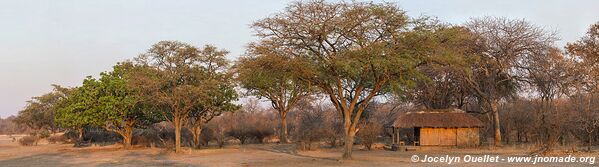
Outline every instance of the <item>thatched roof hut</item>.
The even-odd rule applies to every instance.
[[[475,117],[470,115],[462,110],[458,109],[438,109],[434,110],[424,110],[413,112],[408,112],[399,116],[394,122],[392,126],[394,127],[405,128],[423,127],[438,128],[479,128],[484,126],[484,123]]]
[[[484,126],[484,123],[475,117],[459,109],[438,109],[434,110],[424,110],[412,112],[408,112],[399,116],[392,125],[394,136],[392,141],[396,144],[405,143],[400,135],[400,130],[408,128],[413,129],[414,137],[413,141],[414,145],[431,146],[475,146],[479,145],[479,129]]]

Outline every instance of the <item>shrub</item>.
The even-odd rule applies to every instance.
[[[360,124],[360,128],[357,134],[358,137],[361,144],[365,146],[368,150],[371,150],[372,146],[378,139],[378,138],[382,132],[383,128],[383,126],[379,123],[368,121],[370,122],[364,122]]]
[[[221,148],[225,145],[227,138],[227,136],[228,126],[225,126],[227,123],[225,119],[225,116],[220,116],[222,117],[217,117],[212,120],[207,126],[212,132],[212,140],[214,140],[218,146],[220,148]]]
[[[200,140],[200,144],[203,146],[208,146],[209,141],[213,139],[214,138],[214,134],[213,130],[207,127],[205,128],[203,128],[201,133]]]
[[[18,141],[20,145],[25,146],[32,146],[37,143],[38,138],[34,136],[25,136],[21,138]]]
[[[68,141],[72,142],[78,140],[79,134],[80,133],[76,130],[68,130],[68,131],[63,134],[63,135]]]
[[[324,111],[312,110],[305,110],[299,117],[297,123],[294,134],[295,139],[300,143],[300,148],[304,150],[309,150],[313,149],[312,144],[319,141],[323,138],[324,134],[327,134],[330,129],[327,126],[327,124]]]
[[[155,129],[151,128],[146,128],[148,129],[143,129],[135,130],[133,134],[132,143],[130,144],[135,145],[140,145],[146,147],[152,147],[161,146],[161,142],[158,133]]]
[[[265,138],[272,136],[274,133],[274,123],[273,118],[274,116],[272,112],[266,112],[262,110],[258,111],[243,111],[229,115],[233,121],[231,121],[236,123],[231,124],[226,134],[230,136],[239,140],[241,144],[245,144],[249,141],[254,140],[259,143],[263,143]]]
[[[47,141],[51,144],[61,143],[60,144],[68,143],[68,140],[66,136],[62,135],[55,135],[47,137]]]
[[[83,139],[94,144],[104,145],[111,144],[118,142],[122,140],[122,138],[119,134],[112,132],[106,131],[105,129],[101,128],[86,128]]]
[[[46,138],[50,137],[50,132],[48,130],[44,130],[39,133],[39,137],[43,139],[44,138]]]

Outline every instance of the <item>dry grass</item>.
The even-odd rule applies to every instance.
[[[312,151],[295,151],[292,145],[265,144],[261,145],[231,145],[221,149],[212,148],[199,150],[186,149],[184,153],[176,154],[169,150],[158,148],[146,148],[138,147],[131,150],[122,150],[120,145],[102,146],[96,146],[81,148],[75,148],[68,144],[41,144],[37,146],[23,147],[0,136],[0,158],[0,166],[289,166],[375,166],[379,167],[388,166],[432,166],[428,163],[411,163],[410,158],[413,154],[422,155],[443,155],[448,154],[453,155],[478,154],[509,155],[523,155],[527,153],[517,149],[508,148],[504,149],[449,149],[403,152],[395,152],[382,150],[364,151],[357,148],[354,152],[354,159],[347,161],[338,161],[342,151],[338,149],[323,149]],[[468,164],[464,163],[459,166],[504,166],[513,164]],[[442,166],[445,164],[433,164]],[[567,164],[571,165],[582,165],[580,164]]]

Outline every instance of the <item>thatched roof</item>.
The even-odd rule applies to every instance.
[[[457,109],[438,109],[434,110],[424,110],[413,112],[408,112],[399,116],[395,121],[392,126],[395,127],[405,128],[422,127],[450,128],[463,128],[482,127],[484,126],[483,122],[476,118],[461,110]]]

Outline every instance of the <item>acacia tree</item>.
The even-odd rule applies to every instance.
[[[386,3],[382,4],[354,2],[350,3],[342,2],[329,3],[322,1],[311,1],[309,2],[296,2],[287,7],[285,11],[259,21],[252,24],[257,36],[261,38],[260,43],[268,44],[273,52],[281,52],[275,55],[290,57],[306,63],[305,68],[312,70],[301,77],[319,88],[322,93],[326,94],[340,115],[343,121],[345,144],[342,159],[351,159],[352,149],[358,123],[367,105],[375,97],[392,90],[398,92],[413,84],[413,79],[420,76],[417,67],[427,63],[431,55],[452,55],[439,53],[448,51],[439,46],[444,41],[434,36],[437,26],[410,21],[403,11],[394,5]]]
[[[297,74],[302,72],[303,65],[291,58],[277,55],[268,49],[271,46],[262,46],[258,44],[252,44],[249,49],[250,56],[242,57],[238,60],[235,70],[238,75],[237,79],[245,90],[247,90],[249,95],[253,95],[262,98],[266,98],[271,102],[271,106],[278,112],[281,123],[281,127],[279,135],[281,143],[288,143],[287,116],[288,112],[292,110],[299,101],[309,95],[309,85],[299,79]]]
[[[206,50],[215,49],[214,47],[208,45],[201,49],[195,47],[188,44],[176,41],[161,41],[154,45],[148,52],[137,57],[136,61],[139,65],[147,67],[151,69],[138,74],[135,80],[134,84],[144,90],[154,102],[160,106],[163,117],[174,125],[175,129],[175,148],[176,152],[181,152],[181,128],[188,123],[190,117],[193,113],[198,111],[198,106],[205,106],[201,103],[211,98],[211,93],[213,87],[222,88],[210,78],[209,68],[211,68],[209,63],[205,59]],[[218,51],[225,53],[227,51]]]
[[[192,109],[189,116],[190,118],[187,125],[193,136],[193,144],[195,148],[199,148],[200,146],[201,133],[204,125],[215,117],[220,115],[225,112],[229,112],[239,109],[238,105],[233,104],[233,100],[237,100],[237,96],[232,80],[232,75],[228,71],[228,62],[225,57],[228,53],[227,51],[217,49],[216,47],[208,45],[201,50],[200,54],[201,58],[200,60],[204,65],[206,75],[203,82],[205,91],[207,95],[206,98],[200,100]]]
[[[475,46],[475,35],[466,28],[459,26],[451,26],[447,27],[442,27],[437,34],[441,39],[445,40],[442,47],[453,50],[457,54],[453,54],[450,58],[437,59],[437,63],[431,63],[420,66],[419,69],[426,77],[416,81],[416,87],[407,91],[406,96],[413,104],[421,105],[427,108],[436,109],[442,109],[455,107],[460,108],[465,107],[472,97],[472,93],[469,88],[468,83],[461,79],[461,74],[465,69],[469,69],[471,63],[477,61],[476,55],[478,52]],[[399,97],[404,97],[400,95]]]
[[[523,20],[511,20],[504,18],[488,17],[474,19],[465,25],[476,35],[476,46],[479,50],[477,61],[471,64],[471,68],[464,73],[463,78],[477,98],[484,113],[490,112],[493,117],[493,123],[495,138],[495,145],[500,147],[501,143],[500,121],[499,116],[498,105],[500,101],[514,96],[522,85],[526,79],[526,74],[522,72],[525,67],[522,60],[528,56],[543,52],[549,48],[556,39],[554,35]]]
[[[72,90],[69,88],[65,88],[58,85],[52,85],[54,88],[52,92],[36,97],[32,97],[32,100],[27,101],[27,105],[25,109],[21,110],[17,116],[14,120],[17,124],[24,125],[36,131],[43,129],[53,131],[57,129],[57,127],[54,122],[54,116],[59,105],[61,100],[65,99],[69,94]]]

